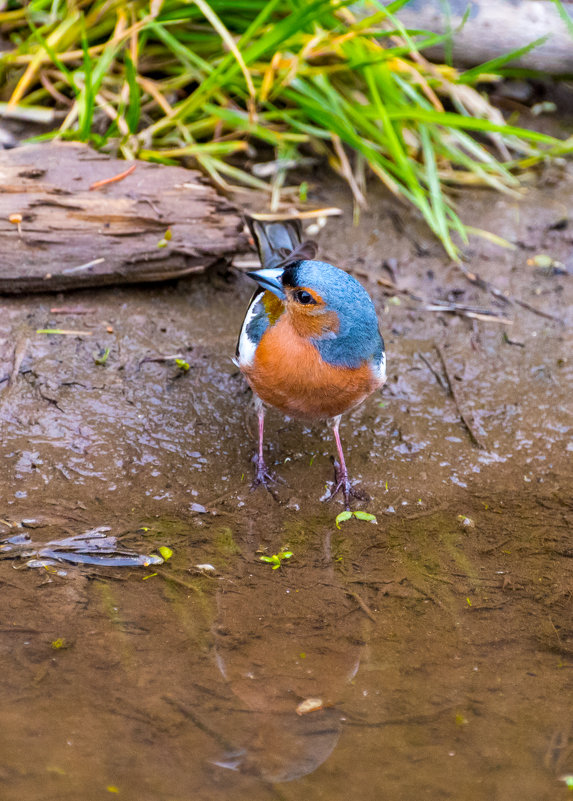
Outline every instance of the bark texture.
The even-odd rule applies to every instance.
[[[47,145],[30,145],[0,152],[0,293],[13,294],[125,283],[158,281],[202,272],[218,261],[229,260],[237,253],[248,249],[238,208],[216,192],[197,171],[137,161],[135,169],[121,180],[90,190],[92,184],[124,173],[130,164],[98,153],[81,144],[55,143]],[[172,234],[163,248],[158,246],[168,230]]]

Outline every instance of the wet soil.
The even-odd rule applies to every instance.
[[[230,360],[252,285],[244,275],[210,275],[173,284],[2,300],[0,325],[0,414],[2,467],[0,537],[26,533],[40,544],[106,526],[125,548],[147,555],[166,545],[174,555],[160,567],[28,566],[29,559],[0,558],[3,611],[0,626],[0,795],[4,801],[65,801],[73,799],[298,799],[552,801],[570,796],[564,777],[573,774],[572,473],[573,176],[547,176],[520,201],[481,191],[460,200],[463,218],[508,239],[511,250],[473,236],[465,268],[498,287],[498,297],[472,283],[448,260],[414,215],[375,189],[356,229],[345,191],[335,184],[313,198],[317,203],[340,204],[347,212],[318,235],[322,255],[359,276],[375,299],[387,345],[389,378],[386,387],[343,421],[341,431],[352,476],[372,498],[367,507],[378,523],[353,520],[334,525],[342,505],[322,501],[332,477],[330,430],[268,414],[267,445],[270,464],[285,480],[274,499],[262,489],[249,491],[256,420],[245,383]],[[512,326],[423,308],[438,300],[490,309]],[[294,554],[277,569],[259,559],[286,549]],[[48,327],[92,332],[73,336],[37,334]],[[379,280],[394,281],[403,292],[389,291]],[[189,363],[187,372],[176,366],[175,356]],[[518,299],[540,312],[503,299]]]

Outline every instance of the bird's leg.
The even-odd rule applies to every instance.
[[[264,458],[263,446],[264,434],[264,422],[265,410],[263,402],[255,394],[255,406],[257,411],[258,421],[258,429],[259,435],[258,452],[253,459],[256,465],[255,477],[252,484],[252,489],[260,485],[262,485],[273,494],[269,486],[269,482],[275,483],[278,479],[267,468]]]
[[[361,500],[368,500],[368,496],[363,492],[352,487],[349,477],[344,457],[339,431],[341,417],[340,415],[334,418],[332,426],[334,436],[338,452],[339,462],[334,461],[335,475],[333,488],[328,499],[331,500],[342,490],[344,499],[346,511],[350,509],[350,497],[354,497]]]

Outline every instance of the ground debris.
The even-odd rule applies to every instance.
[[[470,421],[464,409],[456,389],[455,382],[448,365],[447,358],[441,345],[436,344],[436,349],[444,370],[447,379],[451,394],[457,407],[460,418],[465,426],[472,440],[478,448],[485,449],[486,447],[480,436],[478,435]]]
[[[160,556],[139,554],[128,549],[118,547],[117,537],[106,534],[110,528],[102,526],[81,534],[42,543],[32,541],[27,533],[19,534],[6,538],[0,539],[0,559],[27,559],[26,564],[30,567],[46,567],[62,561],[78,564],[121,567],[128,566],[145,566],[161,564],[164,560]]]

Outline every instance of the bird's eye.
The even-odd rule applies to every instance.
[[[304,305],[317,305],[315,300],[310,293],[304,290],[298,290],[293,293],[296,301]]]

